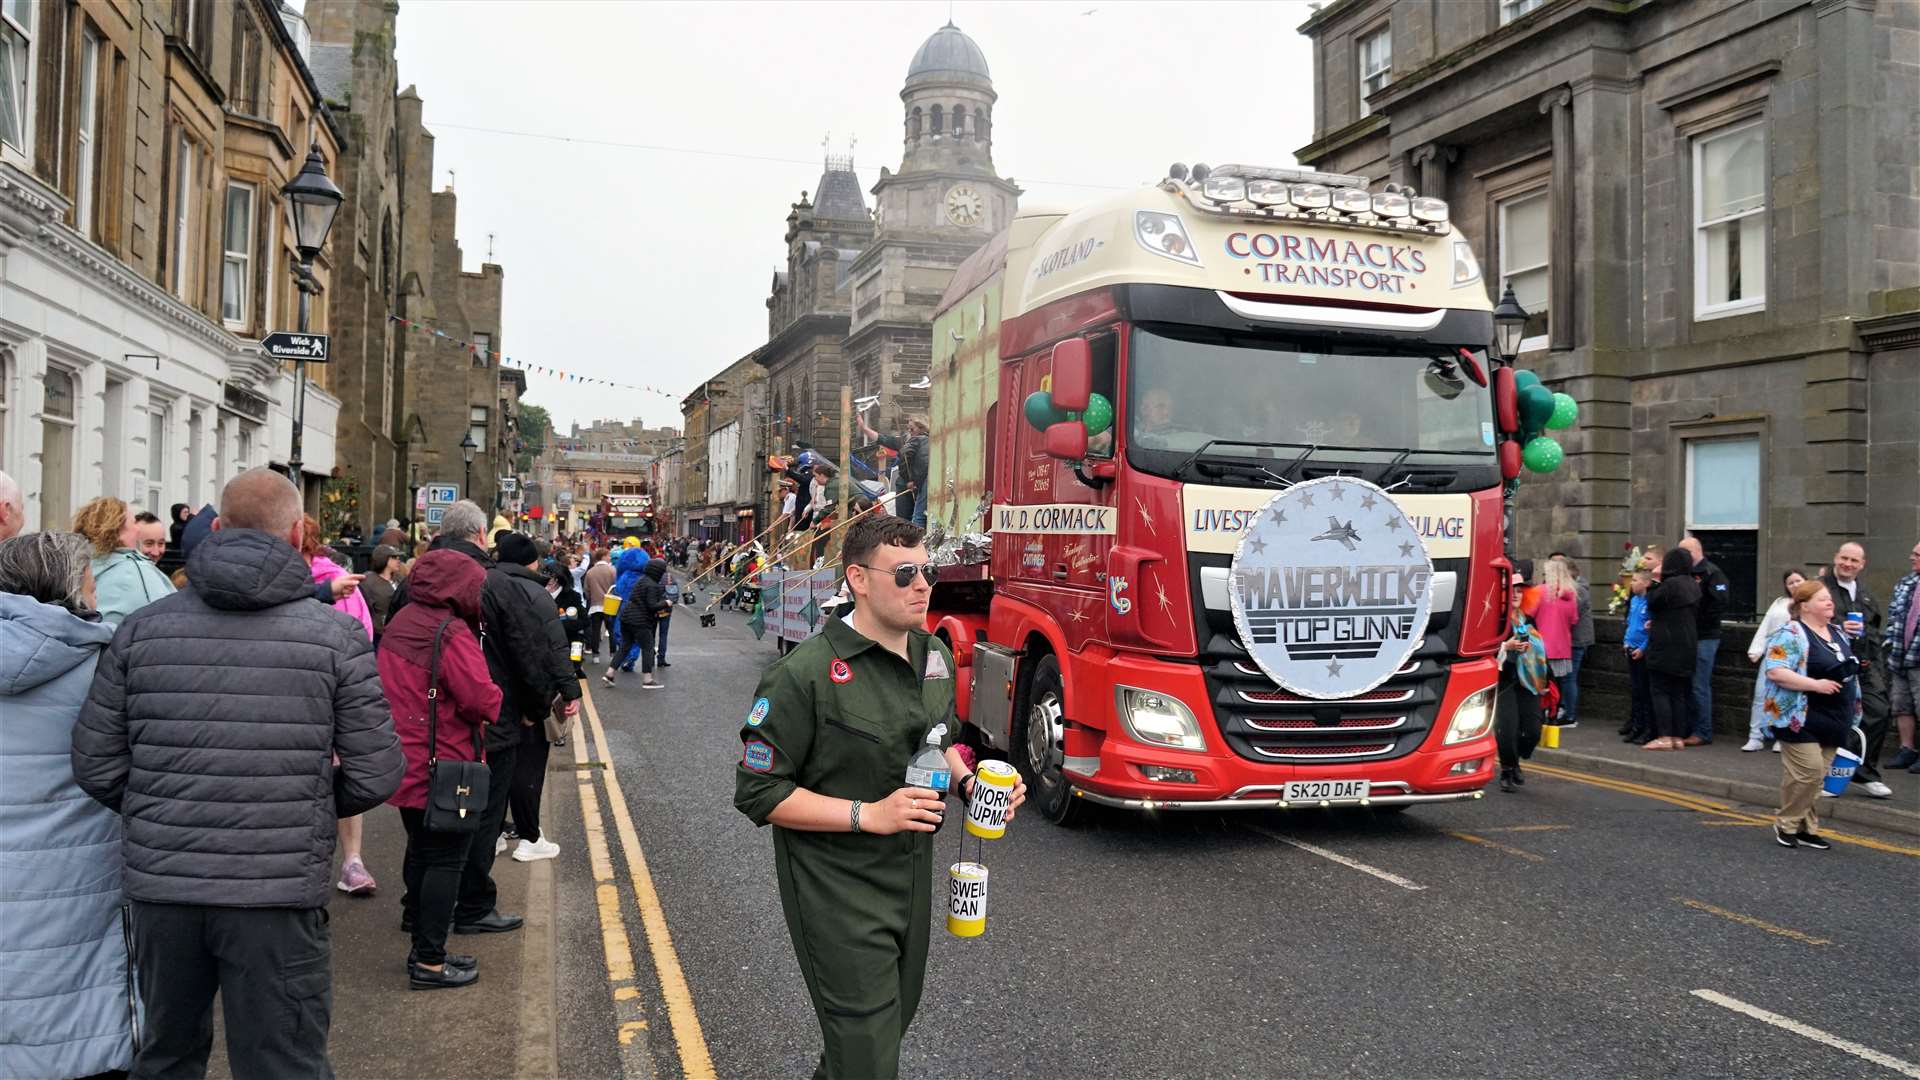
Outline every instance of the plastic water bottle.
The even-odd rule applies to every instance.
[[[941,747],[941,743],[947,732],[946,724],[942,723],[931,728],[923,746],[909,764],[905,776],[905,785],[937,791],[943,800],[939,808],[944,813],[944,798],[950,788],[950,766]],[[936,833],[943,822],[943,816],[941,822],[935,822]]]

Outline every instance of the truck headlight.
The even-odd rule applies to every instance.
[[[1453,286],[1457,287],[1479,281],[1482,275],[1481,269],[1468,243],[1464,240],[1456,238],[1453,242]]]
[[[1454,711],[1443,745],[1453,745],[1482,737],[1491,729],[1495,715],[1495,688],[1489,687],[1469,695]]]
[[[1152,254],[1200,267],[1201,262],[1180,218],[1174,214],[1157,211],[1137,210],[1135,216],[1135,236],[1138,243]]]
[[[1118,689],[1118,714],[1129,735],[1137,742],[1152,746],[1191,751],[1206,751],[1206,744],[1193,713],[1185,704],[1167,695],[1152,691],[1123,686]]]

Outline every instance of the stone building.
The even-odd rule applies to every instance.
[[[1609,578],[1624,546],[1697,534],[1734,581],[1736,610],[1765,606],[1784,567],[1823,567],[1842,538],[1866,541],[1870,583],[1884,595],[1920,530],[1920,107],[1920,6],[1903,0],[1695,0],[1621,4],[1603,0],[1337,0],[1300,27],[1313,42],[1315,139],[1296,153],[1306,166],[1411,184],[1452,204],[1455,221],[1481,255],[1490,292],[1509,282],[1534,317],[1521,363],[1581,402],[1581,421],[1564,439],[1568,459],[1557,473],[1523,481],[1518,506],[1519,550],[1529,555],[1561,548],[1584,558],[1591,576]]]
[[[763,463],[771,433],[769,422],[768,373],[760,368],[758,350],[738,360],[698,386],[683,399],[684,445],[681,466],[680,503],[675,518],[681,532],[697,538],[743,540],[756,534],[761,526],[754,524],[765,517],[770,476]]]
[[[770,447],[786,451],[801,442],[839,461],[844,450],[839,443],[841,388],[851,385],[855,397],[878,396],[879,404],[868,420],[884,430],[899,430],[905,415],[927,410],[932,313],[957,265],[1011,221],[1020,189],[996,173],[991,157],[993,110],[997,100],[983,52],[951,22],[922,43],[910,63],[902,91],[903,155],[898,172],[883,167],[870,192],[876,201],[870,215],[850,157],[829,157],[813,196],[794,203],[787,221],[788,269],[776,274],[769,299],[769,342],[754,354],[769,375]],[[768,497],[762,492],[758,502],[764,516]]]
[[[854,397],[879,396],[879,405],[867,420],[882,430],[903,431],[905,415],[926,413],[930,398],[931,324],[934,310],[959,264],[1012,221],[1020,189],[996,173],[991,157],[994,91],[984,53],[950,22],[924,42],[911,61],[903,91],[904,154],[898,173],[883,167],[872,191],[876,204],[874,241],[851,266],[852,318],[845,350]]]
[[[399,283],[394,303],[399,317],[431,328],[431,332],[407,335],[405,359],[399,372],[404,414],[399,433],[406,474],[417,464],[421,482],[460,485],[470,473],[471,485],[460,493],[487,508],[499,505],[498,477],[510,474],[512,463],[502,436],[507,418],[501,411],[502,299],[504,269],[485,261],[478,272],[464,271],[464,256],[456,235],[458,201],[454,190],[432,191],[434,136],[422,126],[422,100],[411,85],[397,96],[400,203],[404,210],[397,220]],[[461,443],[470,435],[476,448],[470,468],[464,460]]]
[[[336,433],[341,476],[352,484],[357,498],[350,514],[370,536],[387,518],[409,516],[407,478],[399,450],[407,338],[389,317],[396,312],[402,227],[407,211],[400,183],[398,78],[394,39],[398,3],[357,0],[309,0],[304,11],[312,38],[311,53],[315,77],[344,135],[339,167],[333,178],[346,196],[335,222],[337,266],[330,304],[332,389],[341,402]]]
[[[165,516],[171,503],[206,504],[238,470],[288,460],[296,392],[294,374],[258,349],[260,335],[294,325],[293,246],[280,192],[315,148],[332,174],[343,134],[323,103],[304,56],[304,27],[291,11],[262,0],[77,0],[0,4],[0,45],[10,77],[0,81],[0,466],[24,488],[28,529],[66,526],[78,504],[107,493]],[[318,511],[335,461],[333,433],[337,406],[325,365],[313,365],[305,402],[304,467],[308,508]],[[317,294],[310,329],[327,331],[327,301],[341,244],[336,232],[313,266]]]

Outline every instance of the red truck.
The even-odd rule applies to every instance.
[[[1497,764],[1492,731],[1497,648],[1506,631],[1506,508],[1499,434],[1491,307],[1475,254],[1449,223],[1446,204],[1392,185],[1373,193],[1365,178],[1279,168],[1176,166],[1164,182],[1069,212],[1031,208],[957,270],[934,321],[930,522],[944,542],[928,628],[949,641],[959,665],[960,713],[970,737],[1021,767],[1040,811],[1065,824],[1088,804],[1154,811],[1357,805],[1385,807],[1478,798]]]

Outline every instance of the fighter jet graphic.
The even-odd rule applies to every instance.
[[[1329,529],[1325,532],[1310,538],[1314,541],[1325,540],[1333,540],[1343,543],[1348,551],[1355,550],[1356,544],[1361,538],[1354,528],[1351,519],[1343,525],[1336,516],[1329,515]]]

